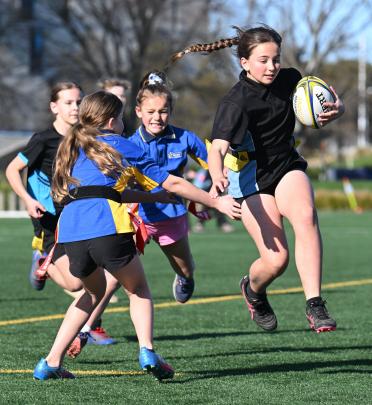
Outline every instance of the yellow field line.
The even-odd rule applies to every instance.
[[[134,371],[126,370],[128,371],[118,370],[91,370],[87,371],[83,370],[76,370],[73,374],[80,375],[139,375],[146,374],[142,371]],[[34,370],[30,369],[0,369],[0,374],[28,374],[33,373]]]
[[[75,375],[99,375],[114,376],[123,375],[128,376],[143,375],[147,374],[143,371],[125,370],[74,370],[73,373]],[[31,374],[35,371],[31,369],[0,369],[0,374]],[[180,373],[175,373],[175,376],[180,376]]]
[[[30,323],[41,322],[64,318],[64,314],[56,314],[38,317],[24,318],[4,321],[0,321],[0,326],[5,326]],[[205,304],[230,301],[234,300],[241,299],[240,293],[235,295],[229,295],[218,297],[200,298],[196,298],[181,306]],[[360,279],[362,280],[357,280],[324,284],[322,287],[323,290],[367,285],[372,284],[372,279]],[[270,295],[281,295],[295,293],[299,293],[303,291],[302,287],[294,287],[292,288],[271,290],[267,292]],[[173,302],[168,302],[153,304],[156,309],[162,308],[180,307],[179,303],[172,301]],[[123,313],[129,311],[129,307],[117,307],[113,308],[107,308],[104,313]]]
[[[125,370],[73,370],[74,374],[79,375],[106,375],[110,376],[127,375],[141,375],[145,373],[141,371]],[[0,321],[0,326],[20,324],[37,322],[63,318],[65,314],[56,314],[48,316],[28,318],[5,321]],[[364,279],[358,280],[344,282],[340,282],[324,284],[322,288],[325,289],[334,289],[372,284],[372,279]],[[194,299],[185,305],[194,305],[228,301],[240,299],[242,295],[230,295],[219,297],[214,297],[198,299]],[[303,291],[302,287],[293,287],[295,288],[279,289],[268,291],[268,294],[273,295],[277,295],[295,293],[299,293]],[[0,374],[32,374],[34,370],[28,369],[0,369]],[[118,307],[116,308],[108,308],[105,312],[111,313],[128,312],[130,308],[126,307]],[[155,304],[155,308],[165,308],[179,306],[179,304],[175,302],[163,302],[165,303]]]

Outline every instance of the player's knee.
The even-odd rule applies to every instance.
[[[288,265],[289,261],[289,256],[288,251],[284,251],[272,257],[267,260],[266,259],[265,267],[267,271],[271,274],[273,278],[275,278],[279,276],[284,272]]]

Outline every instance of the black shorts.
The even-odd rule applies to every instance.
[[[296,161],[291,165],[272,183],[268,186],[261,189],[247,196],[237,199],[235,200],[241,204],[245,199],[254,195],[261,194],[268,194],[274,196],[275,196],[275,191],[279,183],[286,174],[292,171],[296,170],[300,170],[304,172],[306,172],[307,166],[307,162],[305,161]]]
[[[95,271],[97,267],[102,267],[110,272],[114,272],[130,263],[136,254],[136,249],[132,233],[110,235],[81,241],[62,243],[70,262],[70,270],[71,274],[78,278],[83,278],[88,276]]]
[[[53,215],[47,212],[45,212],[42,218],[38,219],[32,218],[32,221],[34,229],[34,235],[39,238],[43,237],[42,238],[42,248],[44,253],[49,254],[49,253],[55,244],[55,232],[59,219],[59,215]],[[63,245],[57,244],[54,251],[52,259],[53,263],[65,254],[66,254]]]

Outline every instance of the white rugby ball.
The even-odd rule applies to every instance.
[[[329,110],[324,105],[325,102],[335,102],[335,97],[329,86],[324,81],[317,77],[313,76],[304,76],[297,84],[293,96],[293,107],[296,117],[303,125],[318,129],[320,127],[318,123],[318,113],[326,112]]]

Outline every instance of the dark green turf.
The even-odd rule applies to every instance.
[[[372,404],[372,310],[372,285],[326,289],[324,295],[328,302],[328,308],[338,321],[338,331],[331,333],[317,334],[309,330],[304,314],[304,297],[301,293],[270,296],[270,300],[277,314],[279,327],[276,333],[264,333],[250,321],[243,299],[205,304],[180,306],[158,309],[155,313],[155,336],[156,348],[174,367],[178,374],[172,382],[160,384],[146,375],[123,376],[113,374],[118,370],[138,371],[137,345],[128,313],[105,314],[104,326],[118,341],[117,345],[109,347],[87,347],[77,360],[66,360],[65,365],[69,370],[114,370],[112,375],[82,375],[73,381],[34,382],[30,373],[8,374],[0,373],[0,404],[68,404],[72,403],[143,404]],[[0,286],[0,321],[62,313],[72,300],[50,281],[43,292],[36,292],[29,287],[27,278],[31,254],[30,246],[31,226],[29,220],[0,220],[1,281]],[[205,233],[190,235],[193,253],[197,266],[195,299],[239,294],[239,280],[256,256],[256,249],[239,223],[235,233],[226,235],[218,232],[214,223],[209,223]],[[372,278],[372,213],[355,215],[348,212],[330,213],[319,213],[325,249],[324,260],[324,283],[337,282]],[[48,353],[60,320],[0,327],[0,370],[32,369],[40,357]],[[171,287],[174,276],[167,262],[155,245],[147,246],[143,260],[153,294],[155,303],[173,302]],[[272,290],[300,286],[292,258],[288,271],[271,285]],[[126,297],[120,292],[120,302],[109,307],[128,306]],[[289,242],[293,251],[292,231],[288,231]]]

